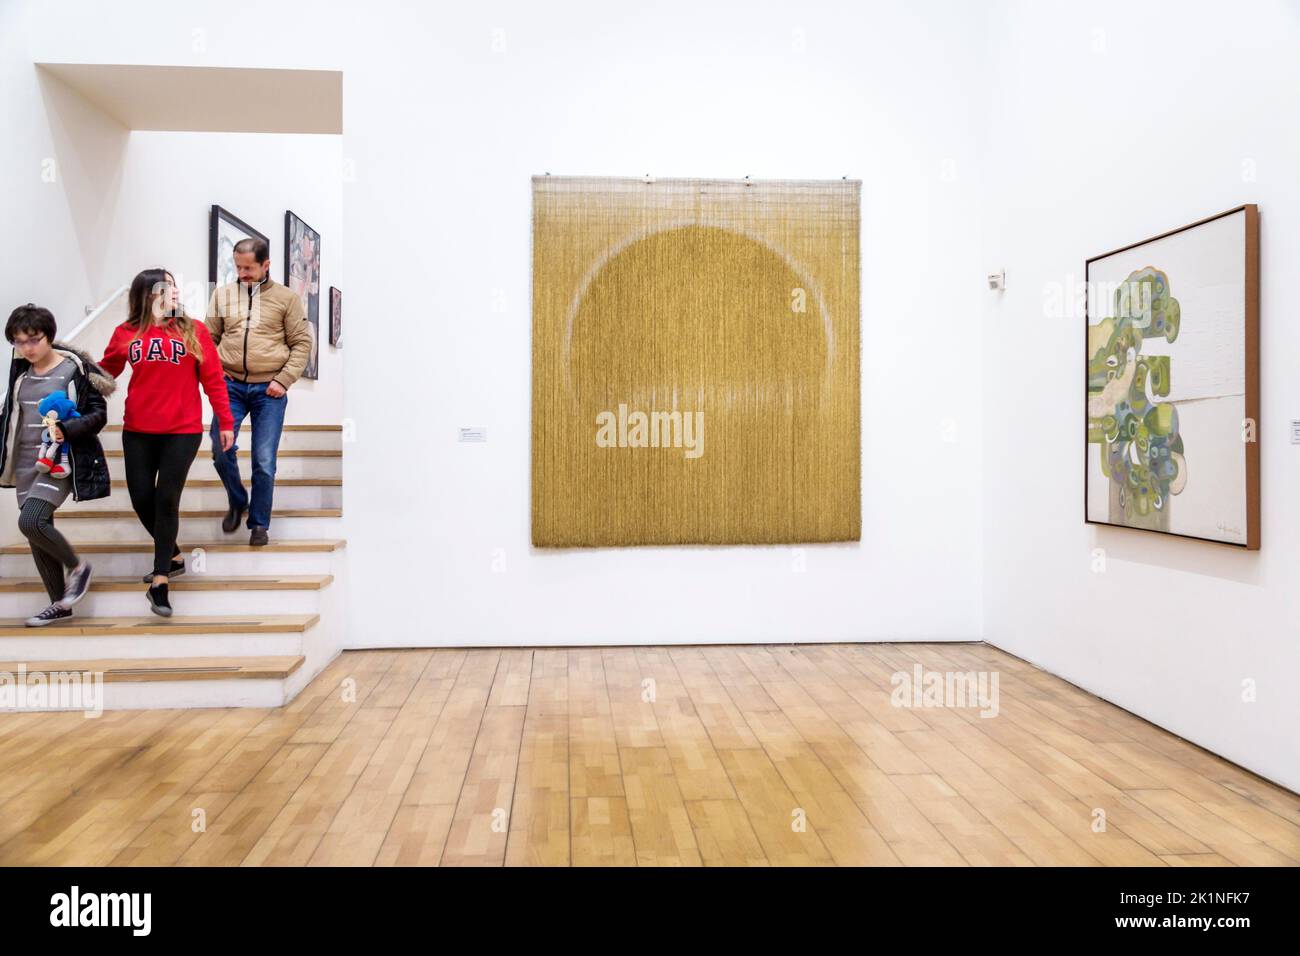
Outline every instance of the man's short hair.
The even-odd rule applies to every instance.
[[[50,310],[37,306],[31,302],[14,309],[9,317],[5,327],[5,338],[12,344],[16,335],[21,333],[29,337],[44,335],[51,343],[55,340],[57,329],[55,318]]]
[[[257,264],[263,264],[269,260],[269,243],[265,240],[255,237],[240,239],[233,247],[233,252],[237,254],[254,253]]]

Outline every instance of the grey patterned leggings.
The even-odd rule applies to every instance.
[[[28,540],[38,572],[52,603],[62,599],[65,588],[64,568],[73,569],[79,562],[79,558],[69,543],[54,526],[52,519],[54,507],[50,502],[30,497],[25,500],[19,515],[19,529]]]

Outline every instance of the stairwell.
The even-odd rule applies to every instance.
[[[128,374],[109,403],[109,425],[101,434],[114,486],[108,499],[67,503],[56,512],[55,523],[94,568],[93,585],[69,622],[38,628],[26,628],[23,620],[48,604],[25,540],[11,521],[0,532],[0,611],[0,672],[103,674],[103,709],[230,707],[276,707],[288,702],[336,656],[343,642],[345,556],[339,535],[342,511],[342,428],[335,423],[285,425],[279,449],[270,545],[250,548],[247,529],[224,535],[219,525],[227,507],[225,493],[214,469],[206,434],[182,495],[179,541],[188,570],[171,581],[172,618],[151,614],[141,578],[151,567],[153,546],[131,508],[124,480],[120,421]],[[115,309],[106,308],[104,321],[73,343],[98,357]],[[246,449],[250,425],[246,420],[239,435],[241,474],[249,483],[250,465]]]

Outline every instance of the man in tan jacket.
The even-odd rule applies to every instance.
[[[287,391],[303,372],[312,350],[312,331],[299,296],[270,278],[269,246],[263,239],[249,238],[236,243],[233,253],[239,281],[214,289],[205,319],[223,365],[237,443],[223,453],[215,431],[212,445],[214,465],[227,491],[229,510],[221,525],[224,532],[234,533],[246,513],[251,546],[267,545],[272,506],[277,454],[287,403]],[[252,416],[252,499],[240,479],[237,455],[239,430],[245,416]]]

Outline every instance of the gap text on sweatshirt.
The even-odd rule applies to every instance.
[[[233,423],[221,361],[207,328],[201,323],[195,323],[195,332],[203,352],[203,362],[197,361],[172,323],[148,326],[138,338],[132,325],[123,322],[115,330],[99,364],[111,375],[118,378],[128,363],[132,369],[126,400],[123,427],[129,431],[158,434],[204,433],[199,385],[204,389],[222,431],[233,430]]]

